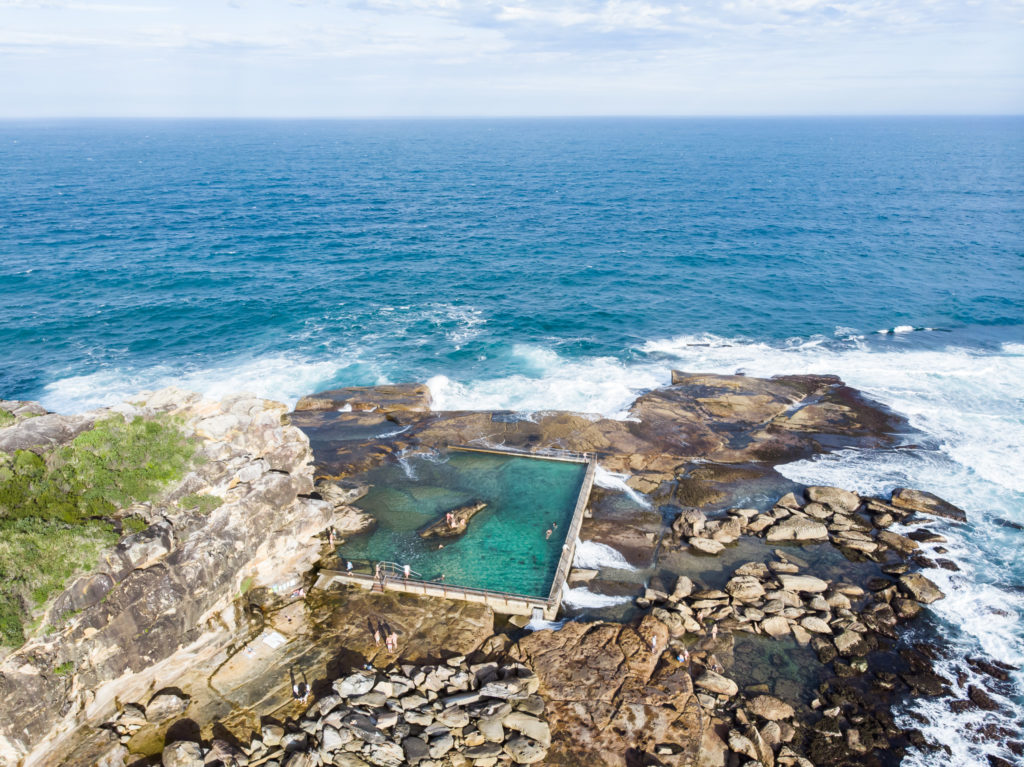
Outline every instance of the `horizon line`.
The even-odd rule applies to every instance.
[[[483,115],[477,114],[426,115],[417,114],[393,115],[224,115],[44,115],[0,116],[0,122],[57,121],[86,120],[103,121],[132,120],[197,120],[242,121],[248,120],[287,121],[446,120],[562,120],[585,119],[663,119],[674,120],[697,119],[856,119],[979,118],[1024,118],[1024,112],[934,113],[880,113],[808,113],[774,114],[568,114],[561,115],[529,114],[518,115],[514,114]]]

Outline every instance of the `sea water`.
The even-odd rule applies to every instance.
[[[949,596],[929,607],[960,657],[983,652],[1017,665],[1024,659],[1024,497],[1024,118],[835,119],[743,120],[539,120],[288,122],[9,122],[0,124],[0,396],[38,399],[54,410],[75,411],[173,382],[214,396],[244,389],[287,401],[328,386],[427,380],[437,408],[568,409],[623,418],[637,393],[670,381],[670,369],[733,374],[834,373],[907,418],[917,431],[914,449],[845,451],[781,468],[787,478],[882,494],[900,484],[933,491],[968,510],[968,525],[936,524],[961,572],[927,571]],[[1014,759],[993,743],[974,742],[963,720],[993,713],[952,714],[943,703],[917,703],[936,723],[927,732],[950,746],[958,765],[986,765],[985,751]],[[1024,679],[1017,675],[1017,698],[1003,702],[1024,712]]]

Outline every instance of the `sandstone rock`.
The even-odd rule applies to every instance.
[[[374,411],[378,413],[403,412],[429,412],[431,403],[430,388],[423,384],[388,384],[368,387],[352,387],[325,391],[301,398],[296,405],[295,411],[322,410],[339,410],[347,406],[353,411]]]
[[[738,686],[735,681],[709,670],[705,670],[694,682],[697,686],[714,693],[731,697],[736,695],[738,691]]]
[[[405,754],[401,745],[391,742],[381,742],[371,744],[366,754],[366,760],[377,767],[402,767],[405,763]]]
[[[860,504],[860,498],[857,494],[835,487],[812,486],[807,488],[805,493],[810,500],[822,504],[826,504],[837,510],[850,512],[857,509]]]
[[[862,635],[854,631],[846,630],[835,637],[834,642],[839,653],[844,656],[863,655],[867,652],[867,645],[864,643]]]
[[[198,743],[187,741],[176,741],[164,747],[161,757],[163,767],[203,767],[204,761],[202,748]]]
[[[800,620],[800,625],[808,631],[820,634],[831,634],[832,630],[826,621],[816,616],[807,616]]]
[[[500,743],[505,740],[505,732],[502,723],[503,716],[498,716],[483,716],[476,721],[476,725],[484,740],[491,742]]]
[[[897,598],[892,603],[897,615],[902,619],[909,619],[915,617],[922,609],[919,603],[911,599]]]
[[[503,748],[515,764],[532,764],[541,761],[547,754],[547,748],[540,743],[522,735],[512,736]]]
[[[780,498],[775,505],[789,509],[796,510],[800,508],[800,505],[796,498],[795,494],[793,492],[789,492]]]
[[[503,727],[516,731],[539,743],[547,749],[551,744],[551,734],[549,725],[545,722],[532,716],[519,711],[513,711],[502,720]]]
[[[332,684],[334,689],[341,697],[346,698],[362,695],[371,691],[375,684],[376,680],[375,676],[361,673],[354,673],[343,679],[337,680]]]
[[[818,593],[823,592],[828,588],[828,582],[812,576],[802,575],[780,574],[777,576],[784,590],[792,592]]]
[[[454,739],[451,734],[445,733],[432,738],[428,744],[429,755],[433,759],[440,759],[450,752],[454,746]]]
[[[760,624],[763,631],[770,636],[775,637],[784,636],[790,632],[789,622],[783,616],[774,616],[767,619]]]
[[[764,588],[760,581],[755,577],[746,575],[741,575],[733,578],[726,585],[725,590],[734,598],[740,601],[751,602],[759,599],[764,596],[765,592]]]
[[[883,530],[878,533],[877,540],[904,554],[910,553],[919,549],[920,547],[916,541],[888,530]]]
[[[704,512],[694,508],[688,508],[683,510],[673,523],[673,530],[680,537],[685,538],[702,536],[705,530],[707,520]]]
[[[773,525],[767,530],[766,535],[768,541],[824,541],[828,539],[828,528],[822,523],[814,520],[795,517],[789,517]]]
[[[943,598],[945,596],[937,586],[924,576],[919,573],[910,573],[899,577],[899,581],[902,588],[917,601],[926,605]]]
[[[688,541],[689,546],[697,551],[710,555],[716,555],[722,552],[726,548],[723,544],[717,541],[711,539],[695,537],[690,537]]]
[[[285,729],[281,726],[276,724],[268,723],[261,726],[261,738],[264,744],[270,747],[277,746],[280,742],[285,733]]]
[[[795,713],[793,707],[789,704],[775,697],[768,695],[758,695],[751,699],[747,704],[747,709],[758,716],[771,721],[779,721],[793,717]]]
[[[731,729],[728,734],[728,746],[730,750],[737,754],[748,757],[756,762],[758,757],[756,748],[752,741],[736,729]]]
[[[926,514],[948,518],[960,522],[966,522],[966,513],[961,509],[930,493],[906,488],[897,488],[893,490],[891,499],[892,505],[898,508]]]
[[[155,694],[150,700],[146,707],[147,717],[150,721],[159,723],[181,715],[187,708],[190,700],[189,696],[176,690],[166,689]]]
[[[675,587],[670,597],[673,600],[680,601],[689,596],[693,591],[694,585],[691,579],[684,575],[680,575],[677,580]]]

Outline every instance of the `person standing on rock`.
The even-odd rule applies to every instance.
[[[411,569],[410,565],[406,564],[403,566],[404,578],[406,580],[410,579]]]
[[[717,623],[713,623],[711,629],[710,635],[712,640],[716,640],[718,633],[718,628]]]

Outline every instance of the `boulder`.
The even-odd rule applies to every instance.
[[[163,767],[203,767],[204,763],[203,751],[199,744],[191,741],[176,741],[164,747],[161,757]]]
[[[765,593],[764,587],[756,577],[748,575],[743,575],[732,578],[726,585],[725,591],[729,593],[733,598],[743,602],[751,602],[762,598]]]
[[[692,594],[694,587],[692,580],[684,575],[680,575],[677,580],[675,587],[669,598],[676,601],[681,601]]]
[[[528,714],[518,711],[513,711],[502,720],[503,727],[516,731],[536,741],[546,748],[551,746],[551,734],[549,725],[545,722]]]
[[[831,634],[832,630],[826,621],[816,616],[808,616],[801,619],[800,624],[803,628],[810,632],[821,634]]]
[[[944,593],[932,582],[924,576],[919,573],[910,573],[899,577],[901,588],[917,601],[924,604],[929,604],[945,597]]]
[[[405,764],[405,754],[401,746],[393,742],[383,742],[370,745],[366,754],[366,758],[370,763],[379,767],[403,767]]]
[[[541,761],[547,754],[547,748],[540,743],[522,735],[512,736],[503,748],[515,764],[532,764]]]
[[[735,681],[710,670],[706,670],[694,682],[697,686],[714,693],[731,697],[735,696],[738,692],[738,686]]]
[[[768,695],[758,695],[751,699],[746,706],[747,710],[769,721],[778,721],[791,718],[796,713],[791,705],[775,697]]]
[[[373,689],[376,680],[375,676],[358,673],[354,673],[343,679],[337,680],[332,685],[335,691],[341,696],[346,698],[365,694],[369,692]]]
[[[877,537],[878,541],[904,554],[908,554],[921,548],[917,542],[909,538],[887,530],[883,530],[878,533]]]
[[[959,522],[966,522],[966,515],[965,511],[930,493],[906,488],[897,488],[892,491],[891,503],[897,508],[952,519]]]
[[[784,617],[776,615],[767,619],[761,623],[761,627],[764,632],[770,636],[775,637],[783,636],[790,633],[790,628],[789,623]]]
[[[847,512],[856,510],[860,505],[860,498],[857,494],[836,487],[818,486],[811,486],[806,489],[805,494],[811,501],[821,504],[825,504],[837,510]]]
[[[688,508],[683,510],[673,524],[673,529],[680,538],[698,537],[704,533],[707,520],[704,512],[694,508]]]
[[[443,733],[429,740],[428,746],[429,754],[432,759],[440,759],[446,755],[454,746],[454,737],[449,733]]]
[[[793,516],[776,523],[767,529],[766,536],[768,541],[824,541],[828,539],[828,529],[822,522]]]
[[[855,655],[865,655],[868,649],[861,634],[854,631],[846,630],[835,637],[834,642],[839,654],[847,657]]]
[[[148,721],[159,723],[181,715],[187,708],[190,700],[189,696],[177,690],[171,689],[166,689],[156,693],[150,700],[146,707]]]
[[[711,539],[695,537],[691,537],[687,540],[691,548],[708,555],[716,555],[722,552],[726,548],[721,542]]]
[[[828,582],[813,576],[804,575],[782,574],[778,574],[777,576],[785,591],[794,592],[817,593],[824,592],[828,587]]]
[[[430,751],[427,743],[422,739],[418,737],[408,737],[402,743],[402,747],[407,764],[416,765],[425,759],[430,758]]]

